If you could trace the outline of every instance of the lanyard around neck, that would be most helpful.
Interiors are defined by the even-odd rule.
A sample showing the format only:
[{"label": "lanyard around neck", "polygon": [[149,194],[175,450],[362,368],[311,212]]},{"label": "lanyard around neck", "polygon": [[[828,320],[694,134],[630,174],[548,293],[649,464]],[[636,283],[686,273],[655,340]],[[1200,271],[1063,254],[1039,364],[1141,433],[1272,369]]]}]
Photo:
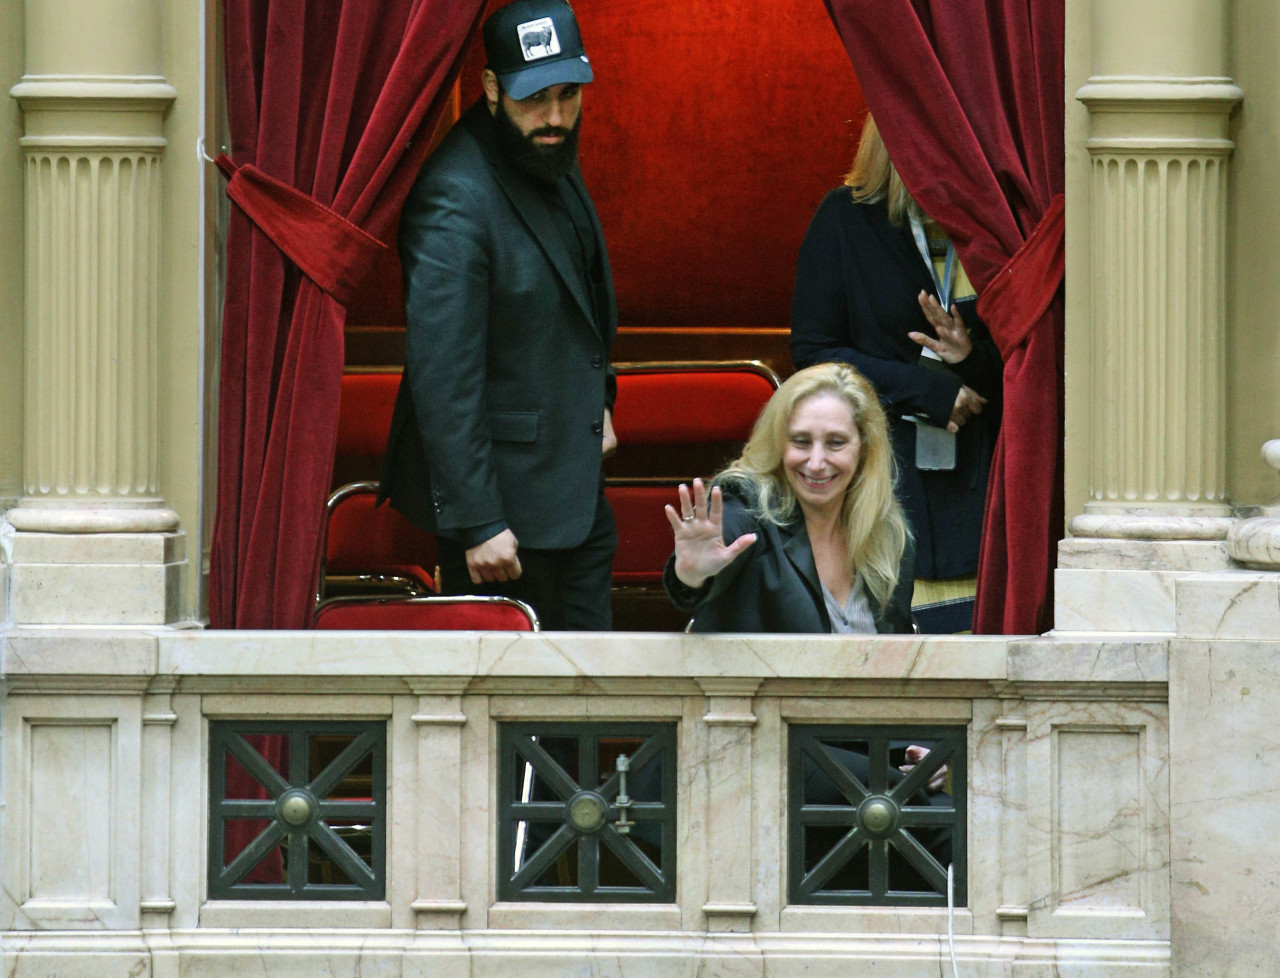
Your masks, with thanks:
[{"label": "lanyard around neck", "polygon": [[954,283],[955,267],[955,249],[948,236],[947,240],[943,274],[940,278],[931,256],[922,217],[913,209],[909,216],[913,235],[918,249],[933,279],[942,309],[950,311],[951,295]]}]

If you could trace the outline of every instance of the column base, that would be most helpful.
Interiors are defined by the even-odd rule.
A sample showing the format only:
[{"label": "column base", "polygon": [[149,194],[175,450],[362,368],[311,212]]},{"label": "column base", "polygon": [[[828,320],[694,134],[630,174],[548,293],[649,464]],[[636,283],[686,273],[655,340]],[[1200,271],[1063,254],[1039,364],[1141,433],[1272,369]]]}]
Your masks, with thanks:
[{"label": "column base", "polygon": [[1172,633],[1175,629],[1174,583],[1183,573],[1164,571],[1135,571],[1112,569],[1061,569],[1055,570],[1054,631]]},{"label": "column base", "polygon": [[1178,636],[1169,649],[1171,876],[1171,931],[1173,956],[1180,975],[1280,975],[1280,949],[1275,922],[1280,918],[1280,894],[1273,882],[1280,877],[1280,855],[1273,842],[1280,833],[1280,766],[1271,761],[1280,755],[1280,733],[1274,720],[1280,712],[1280,574],[1240,571],[1185,579],[1178,584]]},{"label": "column base", "polygon": [[1070,522],[1073,537],[1060,542],[1055,577],[1055,631],[1174,633],[1176,629],[1175,582],[1191,574],[1218,573],[1233,567],[1225,538],[1237,521],[1207,512],[1138,512],[1121,513],[1093,512],[1087,511]]},{"label": "column base", "polygon": [[164,506],[162,500],[130,497],[116,501],[104,499],[26,497],[5,515],[9,523],[17,530],[32,533],[65,534],[142,534],[166,533],[177,530],[179,523],[178,513]]},{"label": "column base", "polygon": [[185,534],[180,532],[152,533],[42,533],[20,531],[13,534],[12,561],[9,570],[9,610],[14,624],[49,625],[153,625],[173,623],[180,619],[181,590],[185,566]]},{"label": "column base", "polygon": [[1241,521],[1228,533],[1227,546],[1230,557],[1245,567],[1261,570],[1280,571],[1280,513],[1271,512],[1276,508],[1268,507],[1268,515]]}]

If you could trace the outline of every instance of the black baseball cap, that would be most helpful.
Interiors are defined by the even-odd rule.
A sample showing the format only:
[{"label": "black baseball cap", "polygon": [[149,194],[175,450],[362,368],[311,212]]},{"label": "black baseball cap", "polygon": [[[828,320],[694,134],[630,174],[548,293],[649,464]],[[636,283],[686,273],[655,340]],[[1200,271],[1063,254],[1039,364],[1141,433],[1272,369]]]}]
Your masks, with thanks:
[{"label": "black baseball cap", "polygon": [[484,24],[483,35],[488,66],[497,76],[510,98],[521,100],[544,88],[558,84],[592,82],[593,73],[584,49],[573,10],[566,0],[516,0],[492,15]]}]

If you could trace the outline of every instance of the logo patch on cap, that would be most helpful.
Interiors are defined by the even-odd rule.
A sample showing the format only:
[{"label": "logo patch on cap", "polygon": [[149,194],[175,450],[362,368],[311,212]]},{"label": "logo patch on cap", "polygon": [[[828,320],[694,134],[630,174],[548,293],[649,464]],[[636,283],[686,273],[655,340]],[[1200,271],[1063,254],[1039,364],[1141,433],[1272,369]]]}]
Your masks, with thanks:
[{"label": "logo patch on cap", "polygon": [[525,62],[538,60],[560,54],[561,48],[552,18],[547,17],[517,25],[517,32]]}]

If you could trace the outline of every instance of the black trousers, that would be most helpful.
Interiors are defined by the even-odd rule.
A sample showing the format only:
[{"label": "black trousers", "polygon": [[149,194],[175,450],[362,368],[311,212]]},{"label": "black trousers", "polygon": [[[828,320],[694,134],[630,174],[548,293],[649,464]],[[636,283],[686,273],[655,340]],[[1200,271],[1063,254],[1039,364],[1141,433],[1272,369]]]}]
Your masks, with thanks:
[{"label": "black trousers", "polygon": [[442,593],[453,595],[477,594],[506,596],[524,601],[534,607],[543,630],[573,630],[606,631],[612,626],[610,594],[613,556],[617,548],[617,534],[612,512],[601,489],[598,497],[595,518],[586,539],[578,547],[562,550],[541,550],[519,547],[518,554],[522,570],[521,577],[514,581],[473,584],[466,566],[465,549],[457,541],[441,537],[438,541]]}]

